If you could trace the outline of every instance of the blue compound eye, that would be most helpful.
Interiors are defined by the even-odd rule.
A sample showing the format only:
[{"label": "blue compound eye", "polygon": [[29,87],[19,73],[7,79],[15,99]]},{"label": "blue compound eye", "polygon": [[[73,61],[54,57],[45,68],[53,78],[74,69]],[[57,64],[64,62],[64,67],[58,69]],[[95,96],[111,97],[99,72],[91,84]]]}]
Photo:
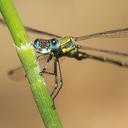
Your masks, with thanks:
[{"label": "blue compound eye", "polygon": [[55,45],[59,42],[55,39],[52,39],[51,41],[53,46],[54,45]]},{"label": "blue compound eye", "polygon": [[38,49],[41,47],[41,43],[39,39],[36,39],[34,42],[34,46],[37,50]]},{"label": "blue compound eye", "polygon": [[60,46],[60,44],[58,40],[56,39],[52,39],[48,41],[50,42],[49,50],[50,48],[52,51],[56,51]]}]

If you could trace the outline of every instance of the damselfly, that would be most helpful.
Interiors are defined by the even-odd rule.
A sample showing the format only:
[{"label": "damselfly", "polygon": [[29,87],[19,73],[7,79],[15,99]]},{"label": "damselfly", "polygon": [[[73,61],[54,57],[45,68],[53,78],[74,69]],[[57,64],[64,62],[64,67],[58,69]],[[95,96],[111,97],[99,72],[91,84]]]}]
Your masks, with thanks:
[{"label": "damselfly", "polygon": [[[77,37],[69,36],[62,37],[58,35],[43,31],[38,30],[30,27],[25,26],[25,28],[30,32],[45,35],[50,36],[55,38],[49,39],[37,39],[33,42],[32,46],[33,45],[38,55],[37,57],[40,61],[40,59],[43,55],[46,59],[46,63],[45,61],[42,71],[41,70],[40,74],[45,73],[52,75],[54,75],[55,79],[55,86],[51,94],[53,100],[55,99],[62,87],[63,83],[62,74],[61,70],[60,63],[59,59],[64,56],[72,58],[74,58],[80,61],[87,58],[92,59],[103,62],[106,62],[117,65],[117,66],[124,67],[128,68],[128,63],[127,63],[117,60],[112,59],[107,57],[94,55],[92,54],[88,54],[87,51],[94,51],[102,53],[105,53],[113,55],[123,56],[128,57],[128,53],[124,52],[120,52],[111,50],[109,50],[94,48],[77,44],[77,42],[95,38],[117,38],[128,37],[128,28],[119,29],[102,32],[86,35]],[[51,72],[47,71],[47,66],[52,59],[54,62],[53,68],[53,72]],[[9,70],[9,75],[12,75],[20,69],[23,67],[19,67],[10,71]],[[0,22],[3,24],[5,23],[0,18]]]}]

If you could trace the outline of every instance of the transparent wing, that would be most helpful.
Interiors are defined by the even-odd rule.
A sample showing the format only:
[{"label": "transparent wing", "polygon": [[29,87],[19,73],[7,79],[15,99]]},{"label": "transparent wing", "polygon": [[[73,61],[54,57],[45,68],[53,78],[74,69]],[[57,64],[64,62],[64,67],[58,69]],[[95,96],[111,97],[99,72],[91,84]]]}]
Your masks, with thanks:
[{"label": "transparent wing", "polygon": [[88,56],[85,58],[97,60],[98,61],[110,63],[121,67],[128,68],[128,63],[120,61],[121,60],[117,60],[106,57],[94,55],[90,54],[85,54]]},{"label": "transparent wing", "polygon": [[128,57],[128,53],[115,51],[103,49],[89,47],[87,46],[78,45],[78,51],[84,55],[86,56],[82,58],[85,59],[83,58],[88,59],[86,58],[91,59],[92,59],[103,62],[107,62],[118,66],[128,68],[128,63],[124,62],[123,62],[120,60],[115,60],[115,58],[112,59],[104,56],[100,56],[91,54],[88,54],[87,51],[93,51],[103,53],[107,53],[108,54],[121,56]]},{"label": "transparent wing", "polygon": [[[24,27],[28,30],[27,31],[34,33],[45,35],[53,37],[60,38],[61,36],[51,33],[44,31],[43,31],[33,28],[26,26]],[[5,23],[0,17],[0,23],[4,25],[5,25]]]},{"label": "transparent wing", "polygon": [[[25,72],[23,68],[21,67],[23,66],[19,66],[13,69],[9,70],[8,75],[10,79],[17,81],[25,80]],[[47,66],[46,70],[44,74],[48,75],[52,75],[54,71],[53,67],[54,68],[53,64],[54,66],[53,60],[52,60],[50,61],[49,62]],[[43,55],[38,58],[39,59],[40,71],[42,71],[46,61],[49,56],[50,55]],[[63,61],[63,59],[60,60]]]},{"label": "transparent wing", "polygon": [[87,35],[80,36],[78,37],[74,37],[76,41],[80,41],[89,39],[98,38],[127,38],[128,36],[128,28],[124,28],[122,29],[117,29],[103,32],[96,33]]},{"label": "transparent wing", "polygon": [[25,80],[25,73],[22,67],[21,66],[17,66],[19,67],[12,69],[8,71],[8,75],[10,79],[17,81]]},{"label": "transparent wing", "polygon": [[128,57],[128,52],[122,52],[110,50],[102,49],[89,47],[88,46],[78,45],[78,49],[80,49],[88,51],[94,51],[104,53],[116,55]]},{"label": "transparent wing", "polygon": [[28,30],[27,31],[34,33],[45,35],[53,37],[60,38],[61,36],[51,33],[45,31],[37,30],[37,29],[26,26],[24,27]]},{"label": "transparent wing", "polygon": [[[9,70],[8,74],[10,78],[10,79],[18,81],[21,80],[25,80],[25,72],[23,68],[21,67],[23,66],[17,66],[19,67]],[[42,55],[39,59],[40,71],[42,71],[44,65],[48,57],[48,55]],[[52,68],[52,64],[49,64],[47,68],[47,71],[54,70]],[[49,62],[49,63],[53,63],[51,62],[53,61]]]}]

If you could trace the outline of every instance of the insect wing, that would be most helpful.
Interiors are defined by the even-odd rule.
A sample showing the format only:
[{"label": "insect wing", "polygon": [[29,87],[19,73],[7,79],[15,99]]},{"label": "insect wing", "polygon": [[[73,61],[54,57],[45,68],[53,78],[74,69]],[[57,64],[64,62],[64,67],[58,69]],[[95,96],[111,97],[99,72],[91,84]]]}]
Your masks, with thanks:
[{"label": "insect wing", "polygon": [[[9,70],[8,74],[9,78],[16,81],[20,81],[25,80],[25,72],[22,66],[17,66],[19,67]],[[44,64],[46,61],[48,57],[48,55],[42,55],[39,59],[39,61],[40,71],[44,70],[43,69]],[[47,69],[48,68],[47,70],[48,72],[53,69],[51,68],[54,67],[52,65],[50,62],[50,65],[48,65]],[[51,66],[52,66],[52,67],[49,67]]]},{"label": "insect wing", "polygon": [[[32,33],[41,34],[42,35],[46,35],[52,37],[60,38],[61,36],[48,32],[40,30],[26,26],[25,25],[26,30]],[[3,25],[5,25],[5,23],[0,17],[0,23]]]},{"label": "insect wing", "polygon": [[19,67],[9,70],[8,74],[9,78],[16,81],[20,81],[25,80],[25,72],[22,67],[23,66],[19,66]]},{"label": "insect wing", "polygon": [[124,28],[122,29],[118,29],[107,31],[97,33],[86,35],[81,36],[77,37],[75,37],[76,42],[77,41],[80,41],[89,39],[98,38],[128,38],[128,28]]}]

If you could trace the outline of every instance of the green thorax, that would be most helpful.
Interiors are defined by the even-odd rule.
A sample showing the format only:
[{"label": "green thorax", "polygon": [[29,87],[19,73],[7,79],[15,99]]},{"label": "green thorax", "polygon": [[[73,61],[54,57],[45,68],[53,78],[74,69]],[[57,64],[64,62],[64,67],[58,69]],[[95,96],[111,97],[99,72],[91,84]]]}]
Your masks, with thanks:
[{"label": "green thorax", "polygon": [[73,37],[69,36],[65,36],[67,37],[60,38],[59,40],[62,53],[65,54],[70,52],[75,49],[76,49],[76,43]]}]

